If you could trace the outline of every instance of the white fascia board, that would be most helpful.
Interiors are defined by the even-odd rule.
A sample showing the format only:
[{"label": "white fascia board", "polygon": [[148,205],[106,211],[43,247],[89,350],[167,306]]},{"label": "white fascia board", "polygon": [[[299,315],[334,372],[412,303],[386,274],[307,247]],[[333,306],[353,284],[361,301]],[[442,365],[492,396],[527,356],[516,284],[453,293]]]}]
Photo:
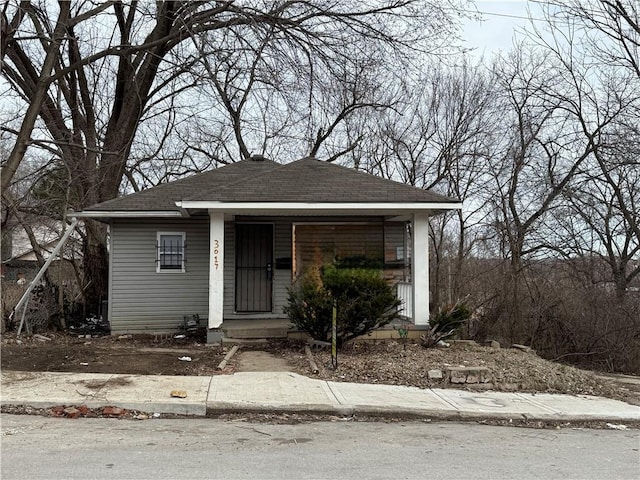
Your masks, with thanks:
[{"label": "white fascia board", "polygon": [[373,211],[406,212],[462,209],[462,202],[442,203],[425,203],[421,202],[403,203],[316,203],[294,202],[226,202],[204,201],[180,201],[175,204],[182,209],[205,209],[217,211],[258,211],[263,210],[276,211],[356,211],[360,210]]},{"label": "white fascia board", "polygon": [[133,218],[166,217],[183,217],[182,213],[178,211],[84,211],[80,212],[73,212],[68,215],[72,217],[85,218]]}]

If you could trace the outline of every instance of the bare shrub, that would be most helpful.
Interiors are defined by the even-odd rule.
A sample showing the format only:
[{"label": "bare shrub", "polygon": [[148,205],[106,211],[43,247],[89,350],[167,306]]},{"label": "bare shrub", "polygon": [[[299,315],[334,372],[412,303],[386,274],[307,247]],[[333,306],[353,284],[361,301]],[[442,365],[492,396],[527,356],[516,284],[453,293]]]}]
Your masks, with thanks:
[{"label": "bare shrub", "polygon": [[2,303],[2,330],[12,327],[9,324],[9,317],[19,300],[25,291],[27,287],[26,285],[20,285],[3,281],[2,284],[0,299]]},{"label": "bare shrub", "polygon": [[525,288],[520,290],[519,305],[521,316],[517,324],[509,315],[513,299],[506,291],[505,285],[508,281],[497,267],[485,272],[480,283],[485,290],[481,292],[471,292],[474,298],[485,299],[476,318],[469,325],[469,337],[481,341],[493,339],[505,344],[519,343],[531,346],[543,357],[599,370],[629,373],[640,373],[640,293],[631,291],[621,297],[606,283],[589,281],[569,265],[560,261],[549,261],[527,266],[523,276]]},{"label": "bare shrub", "polygon": [[[56,296],[53,287],[46,288],[42,286],[37,286],[32,292],[27,304],[27,309],[25,315],[25,327],[34,332],[40,332],[45,331],[51,326],[53,321],[56,319],[59,308],[56,300]],[[18,328],[22,315],[23,309],[16,311],[12,319],[10,317],[20,299],[26,290],[28,285],[7,284],[3,282],[2,289],[2,296],[3,328],[11,329]]]}]

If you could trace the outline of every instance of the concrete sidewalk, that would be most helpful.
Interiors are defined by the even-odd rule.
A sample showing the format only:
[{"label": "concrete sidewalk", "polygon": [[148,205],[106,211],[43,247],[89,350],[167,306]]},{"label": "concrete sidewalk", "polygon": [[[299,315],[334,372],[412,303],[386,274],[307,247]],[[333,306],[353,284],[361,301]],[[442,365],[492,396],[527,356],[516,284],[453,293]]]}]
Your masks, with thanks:
[{"label": "concrete sidewalk", "polygon": [[[181,376],[151,376],[116,374],[43,373],[2,371],[0,403],[4,405],[18,405],[42,408],[61,405],[72,406],[85,405],[90,408],[113,406],[150,413],[179,414],[202,416],[210,413],[276,412],[347,415],[375,415],[416,416],[441,419],[468,419],[472,418],[574,421],[640,422],[640,407],[602,397],[494,392],[475,392],[453,389],[439,389],[425,390],[411,387],[346,383],[317,380],[288,372],[248,372],[209,377]],[[184,390],[187,398],[174,398],[169,394],[174,390]]]}]

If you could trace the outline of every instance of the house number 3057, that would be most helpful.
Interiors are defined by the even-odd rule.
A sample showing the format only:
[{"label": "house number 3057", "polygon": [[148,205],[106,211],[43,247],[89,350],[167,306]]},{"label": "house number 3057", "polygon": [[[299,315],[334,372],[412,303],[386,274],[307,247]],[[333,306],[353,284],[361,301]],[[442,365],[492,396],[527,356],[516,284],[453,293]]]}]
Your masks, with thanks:
[{"label": "house number 3057", "polygon": [[218,257],[219,253],[219,249],[220,245],[219,240],[215,239],[214,241],[213,254],[213,263],[216,270],[218,270],[219,266],[219,261]]}]

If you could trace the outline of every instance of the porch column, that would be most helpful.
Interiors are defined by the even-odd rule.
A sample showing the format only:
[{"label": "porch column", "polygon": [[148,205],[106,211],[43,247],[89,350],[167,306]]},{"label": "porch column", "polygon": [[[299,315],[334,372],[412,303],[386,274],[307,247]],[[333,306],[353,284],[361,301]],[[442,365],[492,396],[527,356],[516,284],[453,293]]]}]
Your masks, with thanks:
[{"label": "porch column", "polygon": [[428,217],[427,213],[417,213],[413,215],[412,250],[412,273],[413,295],[413,319],[415,325],[428,325],[429,313],[429,240]]},{"label": "porch column", "polygon": [[208,328],[219,328],[223,321],[224,287],[224,213],[209,211],[210,221],[210,243],[209,266],[209,281]]}]

